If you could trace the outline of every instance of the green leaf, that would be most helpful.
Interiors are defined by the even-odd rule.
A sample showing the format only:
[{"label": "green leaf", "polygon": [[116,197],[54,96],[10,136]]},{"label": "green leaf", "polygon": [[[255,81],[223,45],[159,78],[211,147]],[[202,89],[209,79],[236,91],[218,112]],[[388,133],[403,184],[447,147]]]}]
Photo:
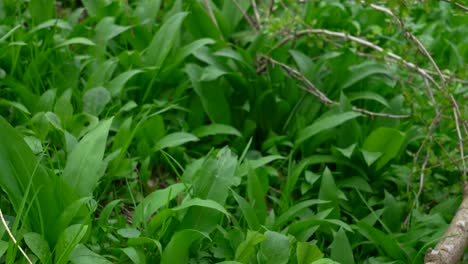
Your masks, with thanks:
[{"label": "green leaf", "polygon": [[[224,206],[229,193],[229,188],[236,183],[235,171],[237,166],[237,159],[232,153],[229,148],[225,147],[219,151],[216,158],[207,158],[201,167],[196,171],[192,181],[193,192],[192,197],[197,197],[201,199],[212,200],[223,206]],[[194,229],[208,233],[215,229],[217,224],[222,220],[222,215],[218,212],[208,208],[193,207],[189,208],[183,219],[179,228]]]},{"label": "green leaf", "polygon": [[143,201],[136,207],[135,212],[132,221],[135,225],[147,220],[145,219],[153,214],[162,207],[168,204],[168,202],[177,197],[180,193],[186,189],[185,185],[181,183],[176,183],[164,189],[155,191],[145,197]]},{"label": "green leaf", "polygon": [[340,227],[339,231],[334,234],[334,239],[331,245],[331,258],[336,261],[342,263],[351,263],[349,264],[355,263],[354,261],[352,249],[344,230]]},{"label": "green leaf", "polygon": [[58,48],[71,45],[75,45],[79,44],[80,45],[91,46],[95,46],[96,44],[92,41],[89,39],[82,37],[75,37],[62,42],[56,46]]},{"label": "green leaf", "polygon": [[300,242],[300,240],[297,244],[296,250],[297,262],[299,264],[308,264],[312,263],[317,260],[321,259],[323,256],[323,254],[317,246],[308,242]]},{"label": "green leaf", "polygon": [[100,226],[104,227],[108,225],[108,221],[113,209],[122,201],[119,199],[117,200],[115,200],[109,203],[104,207],[100,213],[98,220],[99,221],[97,221]]},{"label": "green leaf", "polygon": [[109,264],[113,263],[102,256],[92,251],[85,246],[81,244],[79,244],[75,249],[72,254],[69,261],[75,264],[87,264],[91,263],[96,264]]},{"label": "green leaf", "polygon": [[282,156],[278,155],[269,155],[269,156],[258,158],[260,159],[252,160],[246,160],[239,168],[237,172],[238,177],[242,177],[248,174],[249,170],[254,170],[261,167],[265,166],[267,164],[279,159],[286,159]]},{"label": "green leaf", "polygon": [[360,149],[362,150],[360,150],[362,154],[367,165],[370,166],[378,159],[382,156],[383,153],[377,152],[370,152]]},{"label": "green leaf", "polygon": [[189,247],[196,241],[206,236],[204,234],[196,230],[186,229],[188,230],[183,230],[175,233],[172,237],[169,243],[163,252],[161,260],[161,264],[184,264],[188,263],[189,257]]},{"label": "green leaf", "polygon": [[239,195],[233,190],[231,190],[235,199],[239,206],[245,218],[250,229],[255,230],[259,230],[260,226],[259,220],[258,219],[255,213],[254,209],[244,198]]},{"label": "green leaf", "polygon": [[37,24],[53,18],[55,9],[55,1],[53,0],[30,0],[29,3],[29,11],[34,22]]},{"label": "green leaf", "polygon": [[141,232],[135,228],[124,228],[117,230],[117,234],[125,238],[136,238],[140,236]]},{"label": "green leaf", "polygon": [[286,236],[282,234],[275,232],[271,231],[267,231],[264,233],[265,239],[261,244],[259,253],[260,257],[263,261],[259,261],[262,263],[283,264],[289,263],[288,262],[291,251],[290,243],[290,239]]},{"label": "green leaf", "polygon": [[156,150],[162,149],[179,146],[187,143],[190,142],[198,141],[199,139],[195,136],[189,133],[183,132],[176,132],[165,136],[159,140],[156,144]]},{"label": "green leaf", "polygon": [[375,130],[368,136],[364,142],[362,149],[369,152],[379,152],[383,154],[377,162],[376,166],[376,170],[378,170],[384,166],[392,159],[397,157],[404,143],[406,138],[405,134],[395,129],[391,128],[384,127],[380,127]]},{"label": "green leaf", "polygon": [[364,222],[358,222],[357,224],[359,232],[361,233],[371,241],[373,245],[375,245],[378,249],[383,251],[387,255],[392,258],[396,260],[400,260],[404,262],[408,261],[407,255],[401,247],[395,240],[395,239],[387,235],[381,231],[375,228]]},{"label": "green leaf", "polygon": [[0,241],[0,257],[4,257],[3,256],[8,249],[9,245],[9,243],[5,241],[1,240]]},{"label": "green leaf", "polygon": [[260,243],[266,239],[266,236],[256,231],[247,230],[247,235],[244,241],[240,243],[236,250],[235,256],[235,260],[239,262],[247,264],[248,263],[250,263],[250,261],[253,255],[256,251],[256,245]]},{"label": "green leaf", "polygon": [[276,219],[275,224],[275,229],[278,229],[282,227],[289,221],[296,217],[298,213],[307,208],[309,208],[314,205],[321,204],[325,204],[330,202],[328,201],[316,199],[312,199],[310,200],[303,201],[287,209],[287,211],[285,212]]},{"label": "green leaf", "polygon": [[139,18],[141,23],[144,24],[149,23],[153,23],[155,20],[160,9],[161,4],[161,0],[140,0],[136,3],[135,7],[136,6],[134,13]]},{"label": "green leaf", "polygon": [[188,64],[185,68],[185,72],[187,73],[196,93],[199,97],[201,101],[206,113],[210,118],[212,123],[231,124],[231,110],[229,106],[228,100],[226,97],[226,92],[224,88],[219,86],[222,80],[217,80],[209,82],[200,82],[203,72],[203,68],[197,65],[193,64]]},{"label": "green leaf", "polygon": [[181,29],[182,23],[188,13],[184,12],[173,15],[169,18],[163,25],[156,34],[149,45],[146,52],[143,57],[144,62],[146,66],[153,66],[157,69],[161,68],[163,64],[165,59],[173,47]]},{"label": "green leaf", "polygon": [[338,150],[341,154],[349,159],[350,159],[352,155],[357,144],[355,143],[346,148],[336,148],[336,150]]},{"label": "green leaf", "polygon": [[108,119],[110,120],[103,121],[94,129],[86,135],[83,138],[77,145],[70,154],[63,173],[63,178],[76,192],[81,197],[90,196],[92,193],[103,173],[102,167],[104,164],[103,160],[109,129],[113,119]]},{"label": "green leaf", "polygon": [[87,232],[88,226],[79,224],[75,224],[65,229],[60,236],[56,246],[54,250],[55,252],[55,263],[67,263],[70,259],[71,254]]},{"label": "green leaf", "polygon": [[108,89],[112,97],[116,97],[120,95],[126,83],[134,76],[144,71],[140,70],[129,70],[120,74],[109,82],[109,83],[105,85]]},{"label": "green leaf", "polygon": [[111,99],[111,95],[109,91],[103,87],[97,87],[89,90],[83,95],[83,110],[86,112],[95,116],[99,116],[102,112],[107,104],[109,103]]},{"label": "green leaf", "polygon": [[186,209],[195,206],[212,209],[220,212],[224,214],[228,217],[230,216],[230,215],[223,206],[218,203],[218,202],[211,200],[206,200],[198,198],[195,197],[187,201],[182,203],[181,205],[174,208],[172,208],[172,210],[177,211]]},{"label": "green leaf", "polygon": [[321,118],[310,125],[300,130],[298,133],[297,139],[295,143],[297,145],[301,144],[304,141],[319,133],[329,129],[333,128],[342,124],[349,120],[353,119],[357,117],[361,116],[361,114],[354,112],[344,112],[346,113],[341,113]]},{"label": "green leaf", "polygon": [[363,91],[361,92],[351,93],[347,95],[349,100],[352,101],[360,99],[372,100],[378,102],[384,106],[386,107],[390,107],[390,106],[387,100],[379,94],[369,91]]},{"label": "green leaf", "polygon": [[[41,232],[49,243],[56,240],[58,235],[52,224],[56,222],[64,206],[68,205],[71,200],[75,199],[75,195],[68,188],[63,182],[61,178],[56,177],[56,175],[50,174],[39,163],[34,154],[15,129],[12,127],[0,116],[0,137],[3,141],[0,145],[0,186],[7,195],[9,201],[16,212],[19,213],[24,206],[31,206],[27,215],[28,222],[31,226],[33,232]],[[31,191],[34,192],[35,197],[33,198]],[[23,205],[23,198],[27,203]],[[28,192],[28,185],[30,188]]]},{"label": "green leaf", "polygon": [[204,46],[213,44],[216,42],[212,39],[208,38],[204,38],[192,42],[181,48],[177,50],[177,52],[173,60],[173,64],[177,64],[181,62],[188,56],[192,54],[199,49]]},{"label": "green leaf", "polygon": [[323,211],[326,209],[330,208],[334,208],[335,212],[339,211],[338,201],[339,199],[339,190],[336,185],[332,174],[330,170],[326,167],[323,173],[319,193],[319,199],[331,202],[327,204],[323,204],[319,205],[318,209],[319,211]]},{"label": "green leaf", "polygon": [[214,135],[218,135],[222,134],[229,135],[241,136],[241,134],[238,130],[231,126],[222,124],[212,124],[210,125],[202,126],[194,130],[192,133],[199,138]]},{"label": "green leaf", "polygon": [[369,60],[357,65],[353,65],[350,69],[351,73],[346,81],[342,84],[342,89],[345,89],[362,80],[372,75],[381,74],[389,76],[394,76],[393,72],[388,69],[384,64]]},{"label": "green leaf", "polygon": [[32,232],[30,232],[23,235],[26,244],[31,250],[39,259],[42,263],[48,263],[52,260],[52,256],[49,245],[42,235]]},{"label": "green leaf", "polygon": [[138,264],[142,264],[146,263],[145,254],[142,249],[139,249],[139,250],[133,247],[126,247],[128,248],[123,248],[121,249],[128,257],[133,263]]}]

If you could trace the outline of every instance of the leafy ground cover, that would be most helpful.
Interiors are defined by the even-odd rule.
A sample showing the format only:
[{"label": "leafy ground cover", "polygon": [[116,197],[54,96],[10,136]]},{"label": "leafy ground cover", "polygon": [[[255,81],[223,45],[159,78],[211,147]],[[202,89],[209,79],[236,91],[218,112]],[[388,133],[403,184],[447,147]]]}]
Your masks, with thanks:
[{"label": "leafy ground cover", "polygon": [[463,4],[440,1],[390,1],[380,5],[356,1],[146,0],[121,1],[104,0],[60,1],[42,0],[2,0],[0,4],[0,201],[3,223],[0,227],[0,263],[259,263],[422,263],[426,252],[441,239],[462,200],[463,182],[466,178],[465,154],[467,97],[468,15]]}]

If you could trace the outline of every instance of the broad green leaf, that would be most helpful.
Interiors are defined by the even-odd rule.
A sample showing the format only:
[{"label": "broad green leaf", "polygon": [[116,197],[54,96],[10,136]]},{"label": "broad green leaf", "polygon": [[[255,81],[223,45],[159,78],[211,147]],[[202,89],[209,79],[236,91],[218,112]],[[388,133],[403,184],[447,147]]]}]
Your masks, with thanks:
[{"label": "broad green leaf", "polygon": [[116,97],[120,95],[126,83],[134,76],[142,72],[142,70],[129,70],[127,71],[122,73],[113,79],[107,84],[105,85],[108,89],[112,97]]},{"label": "broad green leaf", "polygon": [[[52,19],[45,21],[38,25],[32,28],[29,32],[31,34],[42,29],[44,29],[52,27],[65,30],[72,30],[72,28],[69,23],[68,21],[65,21],[61,19]],[[0,38],[0,42],[8,37],[21,26],[20,24],[8,32],[4,37]]]},{"label": "broad green leaf", "polygon": [[372,152],[366,151],[362,149],[360,150],[362,154],[367,165],[370,166],[377,160],[381,157],[383,153],[377,152]]},{"label": "broad green leaf", "polygon": [[139,237],[141,233],[138,229],[134,228],[123,228],[118,230],[117,229],[117,234],[125,238],[134,238]]},{"label": "broad green leaf", "polygon": [[405,134],[395,129],[391,128],[384,127],[380,127],[375,130],[368,136],[364,142],[362,149],[369,152],[379,152],[383,154],[377,162],[376,166],[376,170],[380,169],[384,166],[392,159],[397,157],[404,143],[406,138]]},{"label": "broad green leaf", "polygon": [[167,135],[162,138],[156,143],[156,147],[155,150],[163,149],[173,147],[179,146],[184,144],[190,142],[198,141],[199,139],[195,136],[189,133],[183,132],[174,132],[174,133]]},{"label": "broad green leaf", "polygon": [[5,241],[1,240],[0,241],[0,257],[3,257],[4,253],[5,254],[8,249],[9,243]]},{"label": "broad green leaf", "polygon": [[65,229],[60,236],[56,246],[54,250],[55,254],[55,263],[67,263],[70,259],[70,257],[75,248],[80,242],[83,238],[87,231],[88,227],[87,225],[75,224]]},{"label": "broad green leaf", "polygon": [[223,80],[218,80],[210,82],[200,82],[203,71],[203,68],[195,64],[188,64],[185,68],[185,72],[186,72],[193,86],[195,91],[199,97],[201,101],[206,113],[211,119],[212,123],[229,124],[231,123],[231,112],[226,95],[226,91],[218,84]]},{"label": "broad green leaf", "polygon": [[357,144],[355,143],[346,148],[336,148],[336,150],[338,150],[341,154],[349,159],[350,159],[352,155]]},{"label": "broad green leaf", "polygon": [[268,211],[267,202],[267,194],[269,190],[269,183],[268,176],[266,172],[261,170],[257,171],[253,169],[250,169],[247,178],[247,197],[249,201],[252,206],[260,223],[264,223],[267,216]]},{"label": "broad green leaf", "polygon": [[109,103],[111,99],[111,95],[109,91],[103,87],[97,87],[89,90],[83,95],[83,110],[86,112],[95,116],[99,116],[102,112],[107,104]]},{"label": "broad green leaf", "polygon": [[161,0],[140,0],[136,3],[136,7],[134,12],[137,17],[139,18],[141,23],[144,24],[148,23],[149,24],[153,23],[155,20],[159,11],[161,4]]},{"label": "broad green leaf", "polygon": [[113,17],[103,17],[95,27],[96,34],[95,38],[96,42],[105,47],[106,46],[108,41],[114,38],[129,29],[130,29],[130,26],[120,26],[115,24],[115,18]]},{"label": "broad green leaf", "polygon": [[266,236],[256,231],[247,230],[247,235],[245,239],[242,243],[240,243],[236,250],[235,256],[235,260],[239,262],[247,264],[248,262],[249,264],[252,257],[256,251],[256,245],[257,245],[266,239]]},{"label": "broad green leaf", "polygon": [[291,175],[288,176],[285,188],[283,190],[283,199],[289,199],[289,196],[295,187],[298,180],[303,171],[308,167],[312,165],[319,164],[327,163],[344,165],[354,169],[362,176],[367,179],[366,173],[359,167],[355,165],[347,160],[338,158],[328,155],[315,155],[304,159],[298,164],[294,166],[292,170]]},{"label": "broad green leaf", "polygon": [[[219,151],[216,158],[207,158],[201,167],[196,171],[192,181],[193,192],[192,196],[202,199],[208,199],[216,202],[223,206],[224,205],[229,194],[229,188],[233,186],[236,182],[235,172],[237,165],[237,160],[228,147],[225,147]],[[207,208],[194,207],[189,208],[183,219],[179,228],[194,229],[208,233],[214,230],[223,217],[221,213]]]},{"label": "broad green leaf", "polygon": [[178,49],[173,61],[174,64],[177,64],[181,62],[188,56],[200,48],[209,45],[213,44],[216,42],[212,39],[208,38],[204,38],[192,42],[183,47],[179,49]]},{"label": "broad green leaf", "polygon": [[319,133],[329,129],[333,128],[342,124],[349,120],[353,119],[357,117],[361,116],[361,114],[354,112],[344,112],[346,113],[341,113],[321,118],[316,121],[312,124],[302,129],[298,132],[297,139],[295,143],[297,145],[301,144],[304,141]]},{"label": "broad green leaf", "polygon": [[[54,225],[49,224],[56,222],[64,206],[68,205],[71,200],[75,199],[75,195],[64,184],[61,179],[51,174],[42,167],[31,150],[13,127],[11,127],[0,115],[0,137],[3,141],[0,145],[0,186],[7,195],[9,201],[16,212],[21,211],[23,199],[28,202],[27,204],[30,208],[27,216],[28,222],[34,232],[43,234],[48,242],[50,243],[56,240],[58,235],[54,231]],[[31,187],[29,193],[26,192],[29,185]]]},{"label": "broad green leaf", "polygon": [[324,259],[320,259],[315,261],[309,264],[341,264],[343,263],[336,262],[332,260],[327,258],[322,258]]},{"label": "broad green leaf", "polygon": [[351,246],[344,230],[340,228],[339,231],[334,234],[334,239],[331,245],[331,258],[336,261],[340,263],[351,263],[349,264],[355,263]]},{"label": "broad green leaf", "polygon": [[22,104],[18,102],[15,102],[7,100],[0,98],[0,105],[3,105],[12,107],[19,111],[24,113],[25,114],[29,115],[31,114],[27,108]]},{"label": "broad green leaf", "polygon": [[174,208],[172,208],[172,210],[177,211],[183,210],[194,206],[206,208],[218,211],[224,214],[228,217],[230,216],[230,215],[223,206],[218,203],[218,202],[211,200],[206,200],[198,198],[195,197],[187,201],[182,203],[181,205]]},{"label": "broad green leaf", "polygon": [[382,96],[376,93],[369,91],[363,91],[361,92],[351,93],[347,95],[349,100],[352,101],[360,99],[372,100],[378,102],[384,106],[386,107],[390,107],[388,101]]},{"label": "broad green leaf", "polygon": [[[312,227],[317,226],[321,227],[322,226],[335,226],[340,227],[344,229],[349,232],[353,232],[350,226],[344,222],[340,220],[332,219],[319,219],[311,218],[313,219],[309,219],[296,222],[293,223],[288,226],[288,233],[289,233],[295,236],[299,235],[302,232]],[[327,209],[330,211],[331,213],[331,209]]]},{"label": "broad green leaf", "polygon": [[384,64],[380,63],[370,60],[357,65],[353,65],[350,69],[351,73],[346,81],[342,85],[342,89],[345,89],[362,80],[372,75],[381,74],[389,76],[393,76],[393,72],[388,69]]},{"label": "broad green leaf", "polygon": [[60,234],[61,231],[66,229],[72,221],[75,217],[75,219],[80,217],[83,218],[89,213],[87,208],[86,205],[91,199],[91,197],[84,197],[80,199],[77,199],[64,208],[58,218],[54,223],[53,227],[56,233]]},{"label": "broad green leaf", "polygon": [[242,177],[248,174],[249,170],[254,170],[258,168],[262,167],[269,163],[279,159],[284,159],[284,157],[279,155],[269,155],[271,156],[262,157],[258,159],[254,160],[246,160],[239,168],[237,172],[238,176]]},{"label": "broad green leaf", "polygon": [[112,3],[112,0],[81,0],[81,1],[86,9],[87,13],[91,16],[96,16],[100,10]]},{"label": "broad green leaf", "polygon": [[300,240],[297,244],[296,250],[297,262],[299,264],[310,264],[317,260],[321,259],[323,256],[323,254],[317,246],[308,242],[300,242]]},{"label": "broad green leaf", "polygon": [[285,212],[276,219],[275,224],[275,229],[277,229],[281,228],[289,221],[296,217],[298,213],[302,212],[301,211],[314,205],[320,204],[324,204],[329,203],[329,201],[316,199],[310,199],[312,200],[307,200],[299,203],[291,207]]},{"label": "broad green leaf", "polygon": [[158,210],[162,207],[168,204],[168,202],[177,197],[180,193],[186,189],[185,185],[181,183],[177,183],[170,186],[164,189],[155,191],[150,194],[146,197],[144,199],[137,207],[133,216],[133,223],[138,224],[146,220],[146,218],[154,214]]},{"label": "broad green leaf", "polygon": [[142,249],[137,249],[133,247],[126,247],[128,248],[123,248],[121,249],[133,263],[138,264],[142,264],[146,263],[145,254]]},{"label": "broad green leaf", "polygon": [[89,39],[82,37],[75,37],[62,42],[56,46],[58,48],[71,45],[76,45],[78,44],[88,46],[95,46],[96,44],[92,41]]},{"label": "broad green leaf", "polygon": [[83,138],[77,145],[70,154],[63,173],[63,178],[76,193],[81,197],[88,196],[92,194],[99,181],[103,173],[102,166],[104,165],[103,160],[109,129],[113,119],[108,119],[110,120],[103,121],[94,129],[86,135]]},{"label": "broad green leaf", "polygon": [[98,224],[103,227],[107,226],[109,218],[113,210],[121,201],[120,198],[109,203],[104,207],[100,213],[98,220]]},{"label": "broad green leaf", "polygon": [[30,0],[29,3],[29,11],[34,22],[37,24],[53,18],[55,11],[55,1],[53,0]]},{"label": "broad green leaf", "polygon": [[269,231],[264,232],[265,240],[261,242],[259,254],[260,259],[264,260],[259,262],[261,263],[284,264],[288,263],[289,258],[291,251],[290,243],[290,239],[285,235],[275,232]]},{"label": "broad green leaf", "polygon": [[219,135],[221,134],[226,135],[230,135],[241,136],[241,134],[238,130],[231,126],[222,124],[210,124],[212,125],[208,125],[200,127],[194,130],[192,133],[199,138],[214,135]]},{"label": "broad green leaf", "polygon": [[373,192],[372,188],[371,187],[367,181],[361,177],[357,176],[351,176],[353,177],[346,178],[338,182],[337,185],[340,189],[343,188],[356,188],[356,189],[371,193]]},{"label": "broad green leaf", "polygon": [[239,195],[233,190],[231,190],[235,199],[239,206],[248,225],[251,230],[259,230],[260,226],[260,224],[256,214],[255,213],[254,209],[244,198]]},{"label": "broad green leaf", "polygon": [[386,254],[395,260],[400,260],[404,262],[408,261],[407,255],[400,245],[391,237],[379,230],[373,227],[366,223],[361,221],[357,223],[358,231],[371,241],[373,245],[375,245],[378,249],[383,251]]},{"label": "broad green leaf", "polygon": [[178,232],[173,235],[169,243],[164,250],[162,256],[161,260],[161,264],[184,264],[188,263],[189,257],[189,248],[192,244],[194,242],[204,237],[204,234],[196,230],[187,229]]},{"label": "broad green leaf", "polygon": [[338,203],[339,197],[339,191],[336,185],[332,174],[330,170],[326,167],[323,173],[319,193],[319,199],[331,202],[326,204],[320,204],[318,207],[318,211],[322,211],[329,208],[335,208],[334,210],[335,212],[339,212],[339,207]]},{"label": "broad green leaf", "polygon": [[52,260],[52,256],[49,245],[42,235],[32,232],[30,232],[23,235],[26,244],[31,250],[39,259],[42,263],[48,263]]},{"label": "broad green leaf", "polygon": [[92,251],[85,246],[81,244],[80,244],[78,245],[77,245],[70,258],[70,262],[74,263],[75,264],[87,264],[91,263],[96,264],[109,264],[113,263],[102,256]]},{"label": "broad green leaf", "polygon": [[211,65],[203,69],[203,71],[199,81],[203,82],[207,82],[219,79],[220,77],[225,75],[229,73],[222,69],[214,65]]},{"label": "broad green leaf", "polygon": [[166,21],[155,35],[148,47],[146,53],[143,58],[146,66],[152,66],[157,68],[155,69],[160,69],[163,64],[165,59],[173,47],[178,36],[183,22],[188,13],[182,12],[172,16]]}]

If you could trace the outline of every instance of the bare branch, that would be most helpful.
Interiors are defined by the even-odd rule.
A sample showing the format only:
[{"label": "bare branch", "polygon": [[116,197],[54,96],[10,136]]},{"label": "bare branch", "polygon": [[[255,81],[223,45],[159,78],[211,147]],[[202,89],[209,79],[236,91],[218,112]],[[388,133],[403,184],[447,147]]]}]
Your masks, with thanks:
[{"label": "bare branch", "polygon": [[[339,105],[339,103],[329,98],[322,92],[309,80],[305,76],[295,69],[281,62],[277,61],[270,57],[263,55],[260,57],[265,59],[272,64],[280,66],[284,70],[291,76],[305,84],[305,86],[299,86],[299,88],[313,95],[321,102],[326,105]],[[411,115],[398,115],[386,113],[382,113],[374,112],[364,109],[353,107],[352,110],[358,112],[371,116],[384,117],[398,119],[407,118]]]},{"label": "bare branch", "polygon": [[447,0],[443,0],[446,2],[451,3],[453,2],[455,6],[456,6],[462,10],[466,12],[468,12],[468,7],[465,6],[455,1]]},{"label": "bare branch", "polygon": [[434,249],[429,249],[425,257],[425,264],[445,264],[458,263],[468,245],[468,182],[464,182],[464,198],[459,208],[443,237]]},{"label": "bare branch", "polygon": [[238,0],[233,0],[233,2],[242,14],[243,16],[254,30],[256,32],[258,31],[259,27],[252,19],[243,9],[241,5],[236,1]]}]

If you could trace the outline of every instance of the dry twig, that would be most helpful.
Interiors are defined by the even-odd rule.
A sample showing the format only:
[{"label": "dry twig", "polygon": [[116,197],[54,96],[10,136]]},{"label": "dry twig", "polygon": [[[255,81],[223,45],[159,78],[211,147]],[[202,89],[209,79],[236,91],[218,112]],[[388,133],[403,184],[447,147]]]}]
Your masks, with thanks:
[{"label": "dry twig", "polygon": [[29,257],[25,252],[20,246],[17,242],[17,241],[11,231],[5,219],[1,210],[0,208],[0,216],[2,223],[2,224],[7,232],[10,238],[13,242],[18,248],[21,253],[25,258],[28,263],[31,264],[32,264],[32,262]]},{"label": "dry twig", "polygon": [[[322,92],[309,80],[305,76],[295,69],[281,62],[277,61],[270,57],[261,54],[261,58],[265,59],[272,64],[280,66],[284,70],[290,75],[296,79],[302,82],[306,86],[299,86],[299,88],[313,95],[321,102],[326,105],[339,105],[339,103],[327,97],[327,95]],[[398,115],[386,113],[382,113],[374,112],[364,109],[353,107],[352,110],[358,112],[365,114],[369,116],[374,116],[392,118],[398,119],[407,118],[411,115]]]}]

